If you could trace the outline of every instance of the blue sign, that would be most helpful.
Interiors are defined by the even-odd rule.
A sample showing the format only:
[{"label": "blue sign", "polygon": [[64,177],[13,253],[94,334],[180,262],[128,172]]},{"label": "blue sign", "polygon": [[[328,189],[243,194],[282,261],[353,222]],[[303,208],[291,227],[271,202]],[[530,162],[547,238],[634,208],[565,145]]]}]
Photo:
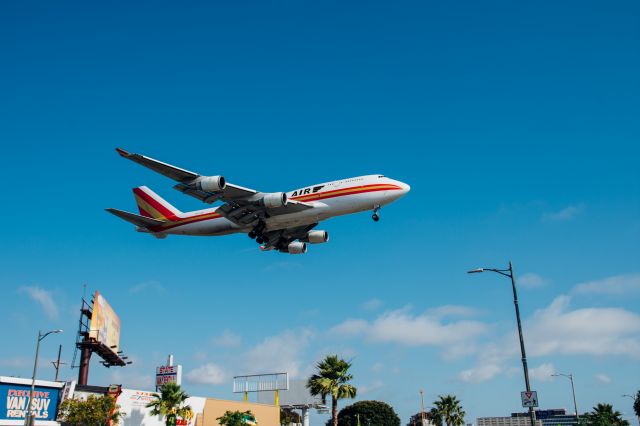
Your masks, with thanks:
[{"label": "blue sign", "polygon": [[[30,385],[0,383],[0,420],[24,420],[29,410],[29,405]],[[60,389],[47,387],[36,386],[34,391],[33,408],[37,420],[55,420],[57,416],[57,411],[59,400],[59,395]]]}]

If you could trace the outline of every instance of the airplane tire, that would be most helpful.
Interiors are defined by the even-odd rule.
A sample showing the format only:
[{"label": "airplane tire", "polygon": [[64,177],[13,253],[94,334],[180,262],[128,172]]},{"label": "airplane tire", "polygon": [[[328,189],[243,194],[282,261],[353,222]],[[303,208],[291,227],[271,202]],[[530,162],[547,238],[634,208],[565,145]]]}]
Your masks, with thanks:
[{"label": "airplane tire", "polygon": [[258,237],[257,236],[256,241],[258,244],[262,244],[264,241],[262,237]]},{"label": "airplane tire", "polygon": [[248,237],[252,239],[255,239],[256,237],[256,233],[254,231],[250,231],[248,234]]},{"label": "airplane tire", "polygon": [[373,213],[372,218],[375,222],[378,222],[380,218],[378,214],[374,214]]}]

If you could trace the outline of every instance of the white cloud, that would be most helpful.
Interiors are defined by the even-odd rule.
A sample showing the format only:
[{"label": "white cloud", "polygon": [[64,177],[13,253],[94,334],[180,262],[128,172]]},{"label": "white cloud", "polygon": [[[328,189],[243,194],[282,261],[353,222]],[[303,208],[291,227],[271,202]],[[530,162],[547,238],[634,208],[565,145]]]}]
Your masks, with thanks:
[{"label": "white cloud", "polygon": [[384,387],[384,382],[381,380],[377,380],[372,383],[368,385],[360,385],[357,387],[359,395],[363,395],[382,388]]},{"label": "white cloud", "polygon": [[[554,355],[623,356],[635,359],[640,358],[640,315],[620,308],[592,308],[570,309],[570,296],[559,296],[546,308],[536,311],[533,316],[524,322],[524,335],[529,358]],[[476,383],[490,380],[503,372],[508,374],[519,369],[514,369],[514,361],[520,357],[516,333],[510,332],[502,337],[498,342],[489,342],[475,350],[478,355],[475,367],[459,372],[458,379],[463,381]],[[530,370],[530,374],[538,380],[547,380],[553,369],[553,364],[544,364]]]},{"label": "white cloud", "polygon": [[49,319],[58,319],[59,313],[58,306],[54,300],[51,292],[36,286],[22,286],[17,290],[21,293],[26,293],[31,299],[39,304],[42,308]]},{"label": "white cloud", "polygon": [[377,362],[376,363],[375,362],[371,368],[371,371],[378,373],[382,371],[384,367],[383,363]]},{"label": "white cloud", "polygon": [[33,360],[29,360],[28,358],[14,357],[15,358],[0,359],[0,367],[19,368],[31,366],[33,365]]},{"label": "white cloud", "polygon": [[386,343],[397,343],[409,346],[431,345],[442,346],[469,341],[486,331],[486,325],[480,322],[465,320],[447,323],[442,323],[435,318],[427,315],[413,316],[403,311],[392,311],[381,316],[371,323],[367,332],[369,340]]},{"label": "white cloud", "polygon": [[451,317],[470,317],[479,313],[476,309],[464,306],[456,305],[445,305],[435,308],[429,309],[426,313],[427,315],[432,316],[436,318]]},{"label": "white cloud", "polygon": [[577,294],[624,295],[640,292],[640,274],[629,274],[627,275],[622,275],[614,276],[603,279],[578,284],[573,288],[573,292]]},{"label": "white cloud", "polygon": [[361,337],[371,342],[382,343],[393,343],[405,346],[436,346],[442,348],[442,357],[448,360],[461,358],[475,352],[477,347],[476,338],[487,331],[487,325],[481,322],[468,320],[445,321],[445,317],[456,316],[469,316],[475,313],[474,309],[461,306],[448,305],[428,310],[424,314],[416,315],[412,314],[406,309],[397,310],[385,313],[370,321],[362,319],[348,319],[330,329],[329,333],[350,337]]},{"label": "white cloud", "polygon": [[546,213],[542,216],[544,221],[554,222],[567,221],[572,219],[578,215],[584,212],[585,206],[582,202],[581,204],[573,205],[568,206],[558,211]]},{"label": "white cloud", "polygon": [[240,346],[242,340],[240,335],[233,333],[230,329],[225,329],[221,335],[213,338],[213,343],[217,346],[226,348],[230,348]]},{"label": "white cloud", "polygon": [[207,363],[190,371],[186,374],[186,378],[189,383],[194,384],[217,385],[225,383],[226,379],[226,375],[222,369],[218,365],[211,363]]},{"label": "white cloud", "polygon": [[245,361],[245,367],[248,373],[281,372],[288,372],[291,378],[296,378],[302,373],[301,368],[302,363],[301,358],[303,352],[306,348],[313,333],[307,329],[303,329],[298,331],[285,331],[280,334],[266,338],[261,342],[245,353],[244,357]]},{"label": "white cloud", "polygon": [[552,374],[556,373],[555,367],[550,363],[544,363],[537,367],[529,369],[529,374],[530,378],[535,380],[544,382],[553,380]]},{"label": "white cloud", "polygon": [[570,297],[566,296],[559,296],[546,308],[536,312],[527,323],[526,335],[527,343],[533,356],[540,356],[552,354],[581,354],[601,356],[606,355],[619,355],[640,358],[640,315],[625,310],[621,308],[585,308],[573,310],[569,310]]},{"label": "white cloud", "polygon": [[381,307],[383,303],[382,302],[382,301],[376,298],[374,298],[367,301],[362,304],[362,309],[369,311],[375,310]]},{"label": "white cloud", "polygon": [[347,319],[341,323],[331,328],[329,332],[342,335],[358,335],[366,332],[369,327],[369,323],[365,320],[359,319]]},{"label": "white cloud", "polygon": [[608,375],[601,373],[599,373],[594,376],[597,381],[603,384],[609,384],[613,381],[612,380]]},{"label": "white cloud", "polygon": [[464,382],[477,383],[487,381],[492,379],[502,372],[502,367],[496,364],[483,364],[467,370],[462,371],[458,375],[458,379]]},{"label": "white cloud", "polygon": [[135,294],[146,292],[151,292],[158,293],[162,294],[166,292],[165,287],[158,283],[154,281],[149,281],[147,282],[140,283],[129,288],[129,292]]},{"label": "white cloud", "polygon": [[543,287],[547,285],[549,282],[539,275],[532,273],[526,273],[522,275],[517,279],[517,284],[522,287],[531,289]]}]

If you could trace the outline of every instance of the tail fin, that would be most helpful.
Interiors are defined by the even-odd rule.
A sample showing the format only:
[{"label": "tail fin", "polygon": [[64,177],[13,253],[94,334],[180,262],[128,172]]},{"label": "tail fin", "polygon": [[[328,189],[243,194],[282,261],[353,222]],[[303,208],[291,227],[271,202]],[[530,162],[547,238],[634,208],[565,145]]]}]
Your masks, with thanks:
[{"label": "tail fin", "polygon": [[142,186],[133,189],[134,195],[141,215],[150,218],[163,221],[169,221],[176,220],[178,215],[183,213],[177,209],[146,186]]}]

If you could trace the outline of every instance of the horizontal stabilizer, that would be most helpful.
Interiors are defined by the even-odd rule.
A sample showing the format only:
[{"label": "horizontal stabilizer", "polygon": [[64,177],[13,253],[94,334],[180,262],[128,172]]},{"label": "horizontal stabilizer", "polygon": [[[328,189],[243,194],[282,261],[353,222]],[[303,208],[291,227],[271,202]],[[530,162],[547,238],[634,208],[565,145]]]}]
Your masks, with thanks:
[{"label": "horizontal stabilizer", "polygon": [[142,216],[128,212],[112,208],[108,208],[105,210],[122,219],[131,223],[139,227],[146,228],[156,227],[165,223],[164,221],[154,219]]}]

